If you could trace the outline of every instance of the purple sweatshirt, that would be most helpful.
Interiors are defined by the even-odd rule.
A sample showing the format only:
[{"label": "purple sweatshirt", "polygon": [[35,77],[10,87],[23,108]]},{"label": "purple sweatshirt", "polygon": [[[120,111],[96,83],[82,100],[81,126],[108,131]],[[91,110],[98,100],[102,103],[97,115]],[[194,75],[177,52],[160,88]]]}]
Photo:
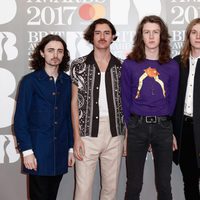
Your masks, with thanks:
[{"label": "purple sweatshirt", "polygon": [[172,115],[175,105],[176,101],[179,78],[179,71],[178,64],[174,60],[170,60],[169,62],[164,64],[160,64],[157,60],[150,60],[146,59],[141,62],[137,62],[133,60],[127,59],[122,63],[121,85],[122,105],[126,123],[127,123],[130,117],[131,113],[134,113],[141,116],[168,116]]}]

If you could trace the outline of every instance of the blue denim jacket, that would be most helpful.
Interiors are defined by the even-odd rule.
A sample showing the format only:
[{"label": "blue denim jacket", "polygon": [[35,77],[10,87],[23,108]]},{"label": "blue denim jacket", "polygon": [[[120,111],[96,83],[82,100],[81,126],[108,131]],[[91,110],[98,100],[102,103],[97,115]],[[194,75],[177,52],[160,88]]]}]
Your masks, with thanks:
[{"label": "blue denim jacket", "polygon": [[37,172],[23,168],[23,172],[38,175],[45,175],[49,176],[63,174],[67,172],[68,153],[68,149],[73,146],[73,139],[71,121],[71,81],[69,76],[61,71],[55,83],[53,77],[48,76],[45,70],[39,70],[26,75],[22,80],[19,89],[16,110],[14,118],[14,128],[18,144],[19,151],[24,151],[30,149],[32,149],[37,160],[38,167]]}]

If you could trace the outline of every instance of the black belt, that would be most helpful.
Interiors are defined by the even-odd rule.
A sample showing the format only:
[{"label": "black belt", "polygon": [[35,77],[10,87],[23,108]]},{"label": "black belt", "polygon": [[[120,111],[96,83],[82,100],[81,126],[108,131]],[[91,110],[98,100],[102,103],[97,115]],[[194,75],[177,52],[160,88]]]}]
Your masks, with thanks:
[{"label": "black belt", "polygon": [[193,117],[188,116],[184,115],[184,122],[191,123],[193,123]]},{"label": "black belt", "polygon": [[162,121],[166,121],[171,120],[171,117],[169,116],[140,116],[136,114],[131,114],[132,118],[133,117],[139,118],[137,119],[140,120],[144,122],[149,124],[153,124],[158,123]]}]

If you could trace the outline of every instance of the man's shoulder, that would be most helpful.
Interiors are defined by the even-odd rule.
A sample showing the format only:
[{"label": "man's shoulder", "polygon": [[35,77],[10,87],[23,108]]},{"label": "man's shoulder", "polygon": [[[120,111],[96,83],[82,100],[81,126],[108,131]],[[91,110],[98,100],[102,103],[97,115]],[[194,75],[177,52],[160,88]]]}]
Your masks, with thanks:
[{"label": "man's shoulder", "polygon": [[120,65],[123,63],[123,59],[115,56],[116,55],[111,54],[112,58],[112,60],[116,63]]},{"label": "man's shoulder", "polygon": [[71,81],[71,78],[69,74],[66,73],[68,72],[61,72],[62,77],[67,81]]},{"label": "man's shoulder", "polygon": [[180,63],[181,59],[181,55],[175,55],[177,56],[173,57],[173,61],[174,60],[178,63]]},{"label": "man's shoulder", "polygon": [[33,79],[36,75],[36,71],[32,71],[34,72],[31,72],[27,74],[22,77],[22,81],[29,81]]},{"label": "man's shoulder", "polygon": [[84,55],[86,56],[82,56],[77,58],[72,61],[71,65],[73,66],[78,64],[82,64],[85,63],[86,59],[87,59],[88,55]]}]

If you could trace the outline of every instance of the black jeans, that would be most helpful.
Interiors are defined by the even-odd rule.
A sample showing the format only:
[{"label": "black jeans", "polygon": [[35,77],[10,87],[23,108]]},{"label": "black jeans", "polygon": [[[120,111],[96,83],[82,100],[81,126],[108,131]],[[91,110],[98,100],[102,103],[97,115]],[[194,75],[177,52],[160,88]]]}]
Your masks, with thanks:
[{"label": "black jeans", "polygon": [[195,147],[193,131],[193,124],[189,122],[185,122],[183,128],[180,153],[181,151],[180,158],[180,167],[183,177],[184,187],[185,199],[188,200],[200,200],[199,182],[200,176],[200,168],[198,168],[197,163]]},{"label": "black jeans", "polygon": [[157,192],[157,200],[172,200],[171,185],[172,157],[173,152],[172,147],[172,124],[170,120],[161,121],[156,123],[151,124],[139,119],[140,118],[133,116],[130,120],[128,124],[128,129],[127,152],[127,184],[125,198],[127,200],[139,200],[142,188],[143,182],[143,174],[146,156],[150,143],[151,145],[154,158],[155,177],[155,181]]},{"label": "black jeans", "polygon": [[29,184],[30,200],[56,200],[58,190],[60,182],[61,182],[63,175],[53,176],[45,176],[29,175]]}]

